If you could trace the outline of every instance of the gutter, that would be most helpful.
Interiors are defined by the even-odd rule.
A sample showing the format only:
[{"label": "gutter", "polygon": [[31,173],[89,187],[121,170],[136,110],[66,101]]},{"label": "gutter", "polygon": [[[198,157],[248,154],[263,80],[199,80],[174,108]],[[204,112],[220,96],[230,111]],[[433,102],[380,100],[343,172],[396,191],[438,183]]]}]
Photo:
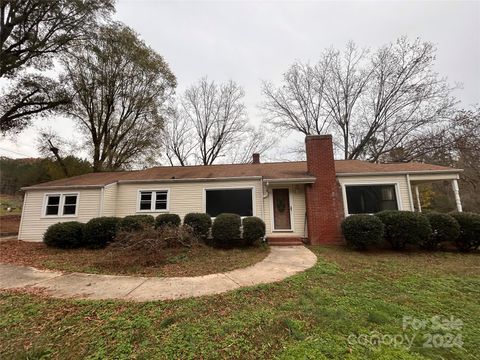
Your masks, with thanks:
[{"label": "gutter", "polygon": [[23,187],[19,190],[27,191],[28,190],[46,190],[67,189],[99,189],[104,187],[106,185],[59,185],[57,186],[37,186]]},{"label": "gutter", "polygon": [[464,171],[463,169],[449,169],[445,170],[432,170],[410,171],[394,171],[372,172],[346,173],[336,173],[336,177],[343,177],[364,176],[377,176],[400,175],[415,175],[420,174],[418,175],[443,174],[456,174],[460,173]]},{"label": "gutter", "polygon": [[265,181],[267,184],[271,183],[275,184],[276,183],[295,183],[300,184],[311,183],[315,183],[316,179],[317,178],[311,177],[307,178],[294,178],[274,179],[264,179],[264,183]]},{"label": "gutter", "polygon": [[229,177],[207,178],[193,178],[171,179],[149,179],[141,180],[143,179],[129,180],[118,180],[117,182],[118,184],[139,183],[175,183],[196,182],[219,181],[234,181],[245,180],[260,180],[263,178],[260,176],[245,176],[243,177]]}]

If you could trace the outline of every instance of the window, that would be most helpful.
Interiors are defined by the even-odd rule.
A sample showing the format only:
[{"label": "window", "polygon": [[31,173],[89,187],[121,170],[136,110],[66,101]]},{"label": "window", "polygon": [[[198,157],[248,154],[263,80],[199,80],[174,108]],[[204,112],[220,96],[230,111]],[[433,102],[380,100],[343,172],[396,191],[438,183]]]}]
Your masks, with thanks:
[{"label": "window", "polygon": [[139,211],[151,212],[160,211],[168,211],[168,190],[151,190],[145,191],[141,190],[139,197]]},{"label": "window", "polygon": [[253,194],[252,189],[205,189],[206,212],[211,216],[214,217],[221,213],[233,213],[242,216],[253,216]]},{"label": "window", "polygon": [[360,214],[364,213],[369,214],[384,210],[398,210],[397,195],[396,197],[395,185],[347,185],[346,190],[348,209],[348,214]]},{"label": "window", "polygon": [[47,194],[46,199],[44,213],[45,216],[76,216],[78,203],[78,194]]}]

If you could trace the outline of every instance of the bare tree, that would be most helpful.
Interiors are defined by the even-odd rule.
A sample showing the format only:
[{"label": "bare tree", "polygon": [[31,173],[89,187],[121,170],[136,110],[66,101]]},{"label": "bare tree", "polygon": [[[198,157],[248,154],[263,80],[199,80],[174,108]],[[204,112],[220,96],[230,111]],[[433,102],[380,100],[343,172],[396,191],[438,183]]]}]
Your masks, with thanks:
[{"label": "bare tree", "polygon": [[252,163],[252,154],[256,153],[260,154],[264,154],[274,146],[276,142],[276,138],[270,135],[264,127],[260,126],[257,130],[250,125],[241,140],[228,157],[230,163]]},{"label": "bare tree", "polygon": [[350,148],[348,158],[353,159],[363,157],[376,162],[381,155],[387,153],[422,134],[428,129],[435,126],[440,126],[442,122],[451,117],[453,108],[456,102],[450,94],[451,90],[445,79],[440,78],[433,70],[436,50],[431,43],[422,42],[418,39],[411,43],[405,38],[401,38],[396,43],[385,46],[378,50],[372,59],[373,73],[363,104],[363,110],[359,115],[353,128],[356,135],[349,144]]},{"label": "bare tree", "polygon": [[[54,59],[70,47],[72,43],[86,36],[91,30],[99,19],[110,14],[113,10],[113,0],[89,0],[81,1],[59,0],[54,1],[36,0],[1,0],[0,5],[0,78],[8,83],[0,103],[0,130],[4,133],[8,131],[19,131],[26,126],[31,118],[37,114],[48,111],[52,111],[61,105],[68,103],[70,99],[55,80],[48,76],[40,76],[39,72],[52,68]],[[33,77],[32,70],[38,72]]]},{"label": "bare tree", "polygon": [[164,130],[162,134],[162,144],[165,151],[164,154],[171,166],[178,164],[182,166],[188,165],[197,146],[197,142],[193,126],[188,117],[180,115],[181,110],[177,109],[171,110],[169,116],[168,116],[164,125]]},{"label": "bare tree", "polygon": [[[279,128],[298,131],[304,134],[318,134],[330,130],[335,136],[335,142],[343,151],[345,159],[367,159],[371,161],[378,161],[385,155],[420,140],[428,130],[441,131],[445,121],[451,117],[455,101],[451,95],[451,90],[446,81],[433,71],[436,50],[432,44],[418,39],[410,43],[406,38],[400,38],[396,43],[385,45],[370,55],[367,50],[360,50],[351,42],[342,53],[327,49],[317,67],[295,64],[284,78],[284,86],[275,90],[270,84],[265,85],[263,91],[266,98],[263,108],[267,113],[268,120]],[[308,104],[316,104],[317,112],[308,111]],[[322,127],[315,124],[327,125]]]},{"label": "bare tree", "polygon": [[241,137],[247,129],[247,118],[244,102],[243,104],[244,91],[239,85],[232,81],[218,85],[214,82],[209,82],[205,77],[196,84],[187,89],[181,101],[183,114],[193,126],[195,132],[197,143],[197,150],[195,154],[199,163],[205,165],[211,165],[220,157],[225,156],[239,142]]},{"label": "bare tree", "polygon": [[268,122],[274,127],[278,129],[299,131],[306,135],[311,134],[319,134],[327,130],[329,126],[329,113],[325,112],[324,103],[324,89],[330,62],[330,53],[325,54],[323,62],[314,67],[307,64],[295,63],[290,68],[284,75],[283,80],[283,85],[280,87],[274,87],[272,83],[264,82],[262,91],[266,99],[261,105]]},{"label": "bare tree", "polygon": [[[327,65],[327,78],[325,82],[325,96],[326,109],[332,118],[335,125],[334,130],[340,134],[340,140],[336,142],[343,151],[345,159],[349,157],[349,147],[351,136],[352,124],[355,120],[356,108],[359,104],[360,100],[366,89],[374,68],[370,66],[365,66],[368,50],[359,50],[353,42],[349,42],[343,52],[329,50],[327,54],[331,59]],[[319,76],[324,76],[322,72]]]},{"label": "bare tree", "polygon": [[67,80],[75,96],[68,112],[78,123],[87,136],[87,146],[91,149],[94,171],[115,170],[129,166],[143,156],[147,156],[152,153],[158,153],[160,145],[159,139],[163,123],[162,108],[176,85],[176,80],[163,58],[143,43],[132,30],[120,24],[114,24],[100,28],[98,33],[82,46],[75,49],[64,62],[67,72]]}]

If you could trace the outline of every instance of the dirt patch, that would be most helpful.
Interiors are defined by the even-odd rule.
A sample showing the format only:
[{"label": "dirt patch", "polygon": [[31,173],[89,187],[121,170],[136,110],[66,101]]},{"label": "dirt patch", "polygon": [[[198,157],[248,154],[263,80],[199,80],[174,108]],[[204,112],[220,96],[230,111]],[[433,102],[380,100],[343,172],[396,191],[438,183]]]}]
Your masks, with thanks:
[{"label": "dirt patch", "polygon": [[0,236],[2,236],[13,235],[18,234],[20,223],[21,216],[19,215],[1,215],[0,218]]},{"label": "dirt patch", "polygon": [[26,242],[18,241],[5,241],[0,243],[0,262],[68,272],[78,272],[104,274],[154,276],[166,277],[183,276],[197,276],[228,271],[252,265],[264,259],[269,253],[268,247],[264,246],[251,247],[243,249],[217,249],[202,245],[186,248],[165,249],[165,254],[158,263],[145,266],[139,259],[139,255],[134,252],[128,252],[109,247],[102,249],[74,249],[68,250],[49,248],[42,243],[34,242]]}]

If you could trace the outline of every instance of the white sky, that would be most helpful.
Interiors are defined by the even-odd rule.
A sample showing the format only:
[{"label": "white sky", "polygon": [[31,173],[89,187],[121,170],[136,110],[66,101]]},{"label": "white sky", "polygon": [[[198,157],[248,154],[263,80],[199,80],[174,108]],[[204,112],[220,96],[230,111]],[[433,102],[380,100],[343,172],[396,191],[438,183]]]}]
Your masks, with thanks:
[{"label": "white sky", "polygon": [[[235,80],[244,87],[250,120],[254,125],[262,120],[256,105],[262,101],[261,90],[261,80],[270,80],[277,84],[290,64],[296,60],[316,62],[322,50],[328,47],[343,48],[347,41],[352,40],[362,47],[377,47],[404,35],[435,43],[438,47],[436,67],[440,75],[448,77],[450,84],[463,83],[463,89],[455,92],[462,106],[467,107],[480,102],[480,1],[370,2],[272,1],[172,1],[150,0],[117,0],[117,11],[116,18],[136,30],[142,39],[165,58],[178,80],[177,94],[204,75],[215,81]],[[75,137],[74,125],[67,119],[42,119],[13,139],[0,139],[0,155],[15,157],[38,156],[35,145],[38,128],[52,127],[68,138]]]}]

